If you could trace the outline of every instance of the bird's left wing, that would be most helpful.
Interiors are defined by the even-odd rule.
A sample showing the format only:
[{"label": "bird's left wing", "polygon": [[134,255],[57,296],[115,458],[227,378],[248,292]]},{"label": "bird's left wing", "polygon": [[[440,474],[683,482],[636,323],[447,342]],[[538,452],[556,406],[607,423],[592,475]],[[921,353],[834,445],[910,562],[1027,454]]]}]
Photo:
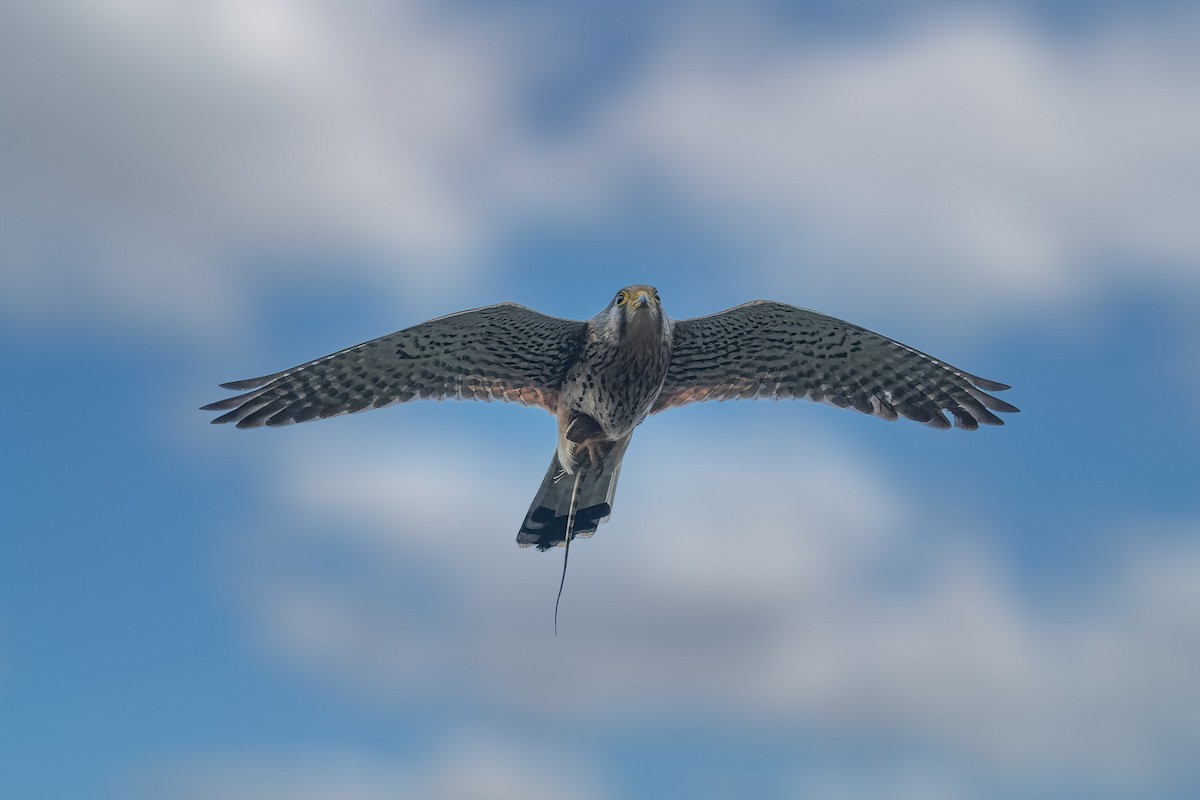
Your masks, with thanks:
[{"label": "bird's left wing", "polygon": [[211,421],[215,423],[236,422],[238,428],[285,425],[381,407],[418,398],[455,398],[513,401],[554,410],[564,376],[581,352],[587,324],[548,316],[516,304],[506,303],[444,316],[271,375],[223,384],[222,388],[250,391],[206,405],[203,410],[228,412]]},{"label": "bird's left wing", "polygon": [[653,412],[698,401],[764,397],[805,398],[851,408],[894,421],[899,416],[941,428],[951,427],[943,412],[950,411],[958,428],[975,429],[981,424],[1000,425],[1004,422],[992,412],[1015,412],[1019,409],[985,392],[1008,389],[1006,385],[969,374],[917,350],[842,320],[781,303],[758,300],[706,317],[677,321],[674,326],[673,350],[667,376]]}]

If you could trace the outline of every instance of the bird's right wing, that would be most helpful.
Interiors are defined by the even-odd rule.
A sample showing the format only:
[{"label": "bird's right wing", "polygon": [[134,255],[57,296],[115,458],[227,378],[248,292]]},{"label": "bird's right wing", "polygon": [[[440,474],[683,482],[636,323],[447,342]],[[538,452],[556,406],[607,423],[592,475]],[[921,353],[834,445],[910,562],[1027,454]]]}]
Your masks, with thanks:
[{"label": "bird's right wing", "polygon": [[776,302],[754,301],[710,316],[677,321],[674,326],[673,350],[666,380],[653,412],[697,401],[763,397],[808,398],[894,420],[899,416],[944,429],[951,425],[942,413],[949,410],[959,428],[974,429],[981,424],[1003,425],[994,412],[1017,412],[1015,407],[983,391],[1000,391],[1010,387],[967,373],[917,350],[853,324],[811,311]]},{"label": "bird's right wing", "polygon": [[222,388],[250,391],[206,405],[203,410],[228,412],[211,421],[217,423],[236,422],[238,428],[285,425],[381,407],[418,398],[456,398],[511,401],[555,410],[559,390],[569,367],[577,360],[583,346],[587,323],[547,316],[510,302],[441,317],[268,376],[222,384]]}]

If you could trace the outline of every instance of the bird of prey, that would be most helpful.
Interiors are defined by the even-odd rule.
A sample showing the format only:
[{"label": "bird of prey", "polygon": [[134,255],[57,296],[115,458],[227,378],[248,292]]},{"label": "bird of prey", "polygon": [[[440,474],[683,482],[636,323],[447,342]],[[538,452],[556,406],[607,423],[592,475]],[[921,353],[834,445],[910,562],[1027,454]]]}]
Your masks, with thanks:
[{"label": "bird of prey", "polygon": [[610,515],[622,459],[636,427],[652,414],[692,402],[744,398],[807,398],[891,420],[903,417],[937,428],[954,426],[968,430],[1004,423],[994,412],[1017,412],[1014,406],[989,394],[1010,387],[966,372],[908,346],[845,321],[778,302],[755,301],[697,319],[671,320],[664,311],[656,288],[638,284],[619,291],[602,311],[586,322],[553,317],[510,302],[444,316],[273,374],[221,385],[243,393],[203,406],[203,410],[224,412],[213,423],[236,423],[238,428],[286,425],[382,407],[419,398],[501,400],[541,407],[558,417],[558,441],[551,463],[517,535],[518,544],[545,550],[592,534]]}]

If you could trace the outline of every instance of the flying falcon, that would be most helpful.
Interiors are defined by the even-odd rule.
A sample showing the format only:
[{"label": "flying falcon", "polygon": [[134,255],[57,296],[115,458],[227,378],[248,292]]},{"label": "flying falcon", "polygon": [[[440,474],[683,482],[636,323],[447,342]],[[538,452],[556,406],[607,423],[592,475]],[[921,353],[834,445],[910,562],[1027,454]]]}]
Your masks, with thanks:
[{"label": "flying falcon", "polygon": [[238,428],[285,425],[346,414],[412,400],[454,398],[509,401],[541,407],[558,417],[558,442],[551,464],[517,535],[518,544],[543,550],[592,534],[610,515],[622,459],[635,428],[653,413],[698,401],[743,398],[808,398],[891,420],[903,417],[937,428],[953,425],[968,430],[1004,423],[994,412],[1017,412],[1014,406],[989,394],[1010,387],[963,371],[905,345],[845,321],[778,302],[753,301],[710,316],[674,321],[667,317],[655,288],[638,284],[619,291],[600,314],[585,322],[551,317],[510,302],[444,316],[271,375],[223,384],[223,388],[245,392],[204,406],[203,410],[224,412],[213,423],[236,423]]}]

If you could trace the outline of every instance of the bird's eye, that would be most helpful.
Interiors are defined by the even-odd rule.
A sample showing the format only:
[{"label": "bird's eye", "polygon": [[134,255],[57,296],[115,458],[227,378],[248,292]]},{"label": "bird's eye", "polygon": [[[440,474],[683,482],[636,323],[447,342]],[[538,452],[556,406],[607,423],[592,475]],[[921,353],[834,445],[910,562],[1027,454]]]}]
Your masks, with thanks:
[{"label": "bird's eye", "polygon": [[653,290],[653,295],[654,299],[656,302],[660,302],[660,298],[659,293],[657,289]]},{"label": "bird's eye", "polygon": [[616,295],[615,302],[618,306],[626,303],[627,297],[626,292],[622,291]]}]

